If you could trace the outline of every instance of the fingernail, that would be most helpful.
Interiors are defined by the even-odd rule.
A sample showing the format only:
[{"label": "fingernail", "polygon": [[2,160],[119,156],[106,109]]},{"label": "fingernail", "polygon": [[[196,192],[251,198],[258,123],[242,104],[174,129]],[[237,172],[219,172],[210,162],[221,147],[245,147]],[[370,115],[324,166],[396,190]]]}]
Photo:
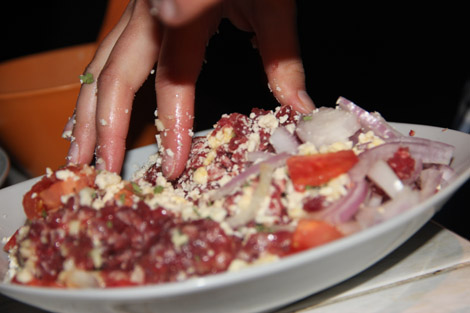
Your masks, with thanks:
[{"label": "fingernail", "polygon": [[79,149],[78,145],[76,141],[72,141],[69,149],[67,159],[68,163],[78,163]]},{"label": "fingernail", "polygon": [[315,109],[315,107],[314,103],[311,99],[310,97],[305,90],[299,90],[298,93],[298,97],[300,101],[300,107],[305,111],[301,113],[309,113]]}]

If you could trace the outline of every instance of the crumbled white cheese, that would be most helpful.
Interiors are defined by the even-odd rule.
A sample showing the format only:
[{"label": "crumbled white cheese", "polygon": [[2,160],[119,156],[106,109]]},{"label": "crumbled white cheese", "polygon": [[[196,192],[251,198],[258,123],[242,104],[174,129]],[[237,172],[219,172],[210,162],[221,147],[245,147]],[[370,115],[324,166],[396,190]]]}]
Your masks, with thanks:
[{"label": "crumbled white cheese", "polygon": [[155,125],[157,129],[157,130],[161,132],[165,130],[165,128],[161,120],[159,119],[155,119]]},{"label": "crumbled white cheese", "polygon": [[118,174],[111,172],[106,171],[102,171],[100,172],[99,172],[95,179],[95,183],[99,188],[104,190],[112,186],[120,183],[122,179],[121,178]]},{"label": "crumbled white cheese", "polygon": [[189,236],[183,233],[178,229],[172,229],[171,232],[171,239],[173,244],[177,250],[181,250],[180,249],[183,245],[187,244],[189,240]]},{"label": "crumbled white cheese", "polygon": [[193,179],[197,184],[201,184],[202,185],[207,184],[208,177],[208,173],[205,167],[199,167],[193,174]]},{"label": "crumbled white cheese", "polygon": [[274,129],[278,127],[279,123],[276,117],[272,113],[268,113],[259,117],[258,124],[259,126],[265,128]]},{"label": "crumbled white cheese", "polygon": [[210,148],[215,149],[222,145],[230,142],[234,135],[235,134],[232,127],[224,127],[223,129],[217,132],[213,137],[211,133],[209,134],[208,135],[208,143]]},{"label": "crumbled white cheese", "polygon": [[63,169],[65,170],[60,170],[55,172],[55,175],[57,179],[64,180],[64,181],[70,178],[76,181],[77,179],[78,181],[80,177],[78,175],[71,171],[67,169]]}]

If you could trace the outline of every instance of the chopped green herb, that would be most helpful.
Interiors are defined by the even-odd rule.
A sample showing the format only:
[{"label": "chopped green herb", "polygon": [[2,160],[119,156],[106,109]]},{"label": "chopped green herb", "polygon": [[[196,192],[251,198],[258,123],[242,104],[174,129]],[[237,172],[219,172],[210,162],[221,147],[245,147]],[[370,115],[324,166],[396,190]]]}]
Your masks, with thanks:
[{"label": "chopped green herb", "polygon": [[319,189],[321,188],[317,186],[305,185],[305,190],[312,190]]},{"label": "chopped green herb", "polygon": [[134,193],[141,193],[142,191],[141,187],[136,183],[134,182],[130,183],[132,184],[132,186]]},{"label": "chopped green herb", "polygon": [[108,221],[107,220],[106,225],[108,228],[112,228],[113,226],[113,222],[112,221]]},{"label": "chopped green herb", "polygon": [[41,216],[44,218],[48,217],[47,216],[47,212],[44,208],[42,212],[41,211]]},{"label": "chopped green herb", "polygon": [[198,217],[201,217],[201,213],[200,215],[198,208],[195,206],[193,206],[193,210]]},{"label": "chopped green herb", "polygon": [[83,84],[92,84],[94,81],[93,74],[88,72],[88,73],[79,76],[80,82]]},{"label": "chopped green herb", "polygon": [[120,201],[123,205],[125,202],[125,194],[123,193],[121,194],[120,195]]},{"label": "chopped green herb", "polygon": [[256,223],[255,228],[257,232],[269,233],[273,232],[273,229],[272,228],[262,224],[257,224]]},{"label": "chopped green herb", "polygon": [[313,120],[311,119],[314,118],[310,115],[306,115],[308,116],[304,116],[303,119],[305,121]]},{"label": "chopped green herb", "polygon": [[163,192],[164,188],[163,186],[159,185],[155,187],[154,190],[154,194],[158,194]]}]

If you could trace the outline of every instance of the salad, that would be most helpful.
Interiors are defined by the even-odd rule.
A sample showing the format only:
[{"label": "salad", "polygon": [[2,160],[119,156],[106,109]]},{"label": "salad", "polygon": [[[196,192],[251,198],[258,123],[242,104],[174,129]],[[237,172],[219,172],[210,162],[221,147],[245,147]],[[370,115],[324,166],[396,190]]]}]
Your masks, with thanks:
[{"label": "salad", "polygon": [[173,152],[161,149],[127,182],[118,175],[86,165],[69,165],[55,171],[51,170],[24,195],[23,204],[27,220],[9,239],[4,249],[10,256],[10,269],[6,279],[13,283],[28,285],[67,288],[98,288],[152,284],[178,281],[228,271],[238,271],[244,268],[270,262],[344,237],[392,218],[433,195],[452,180],[454,172],[450,166],[455,148],[448,144],[399,133],[377,113],[368,112],[347,99],[340,97],[335,108],[320,108],[308,115],[302,115],[286,106],[270,111],[255,108],[249,116],[236,113],[223,115],[206,136],[193,138],[191,153],[184,173],[176,181],[166,181],[161,170],[162,155]]}]

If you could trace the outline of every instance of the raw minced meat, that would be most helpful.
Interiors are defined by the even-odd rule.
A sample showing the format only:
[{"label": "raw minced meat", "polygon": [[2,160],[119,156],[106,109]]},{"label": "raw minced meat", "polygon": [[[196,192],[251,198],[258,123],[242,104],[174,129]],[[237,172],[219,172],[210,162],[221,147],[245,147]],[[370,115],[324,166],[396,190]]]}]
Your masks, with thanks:
[{"label": "raw minced meat", "polygon": [[[136,173],[132,181],[124,181],[116,174],[98,170],[86,165],[70,165],[54,172],[50,171],[25,195],[23,202],[28,221],[11,238],[4,248],[11,257],[11,281],[20,284],[61,287],[109,287],[171,282],[228,271],[239,270],[247,266],[269,262],[338,239],[403,212],[403,197],[409,199],[406,209],[432,194],[447,183],[453,148],[445,144],[400,135],[378,115],[367,112],[344,98],[339,98],[338,108],[324,108],[304,117],[287,106],[271,111],[254,109],[249,116],[234,113],[222,116],[208,135],[194,138],[186,169],[176,181],[168,182],[161,173],[162,151],[150,157],[148,163]],[[321,132],[322,139],[315,138],[317,126],[321,111],[321,123],[328,126],[327,118],[348,120],[346,126],[337,125],[326,132]],[[439,151],[434,159],[428,154],[433,151]],[[347,138],[337,143],[331,138]],[[313,142],[329,142],[320,147]]]}]

